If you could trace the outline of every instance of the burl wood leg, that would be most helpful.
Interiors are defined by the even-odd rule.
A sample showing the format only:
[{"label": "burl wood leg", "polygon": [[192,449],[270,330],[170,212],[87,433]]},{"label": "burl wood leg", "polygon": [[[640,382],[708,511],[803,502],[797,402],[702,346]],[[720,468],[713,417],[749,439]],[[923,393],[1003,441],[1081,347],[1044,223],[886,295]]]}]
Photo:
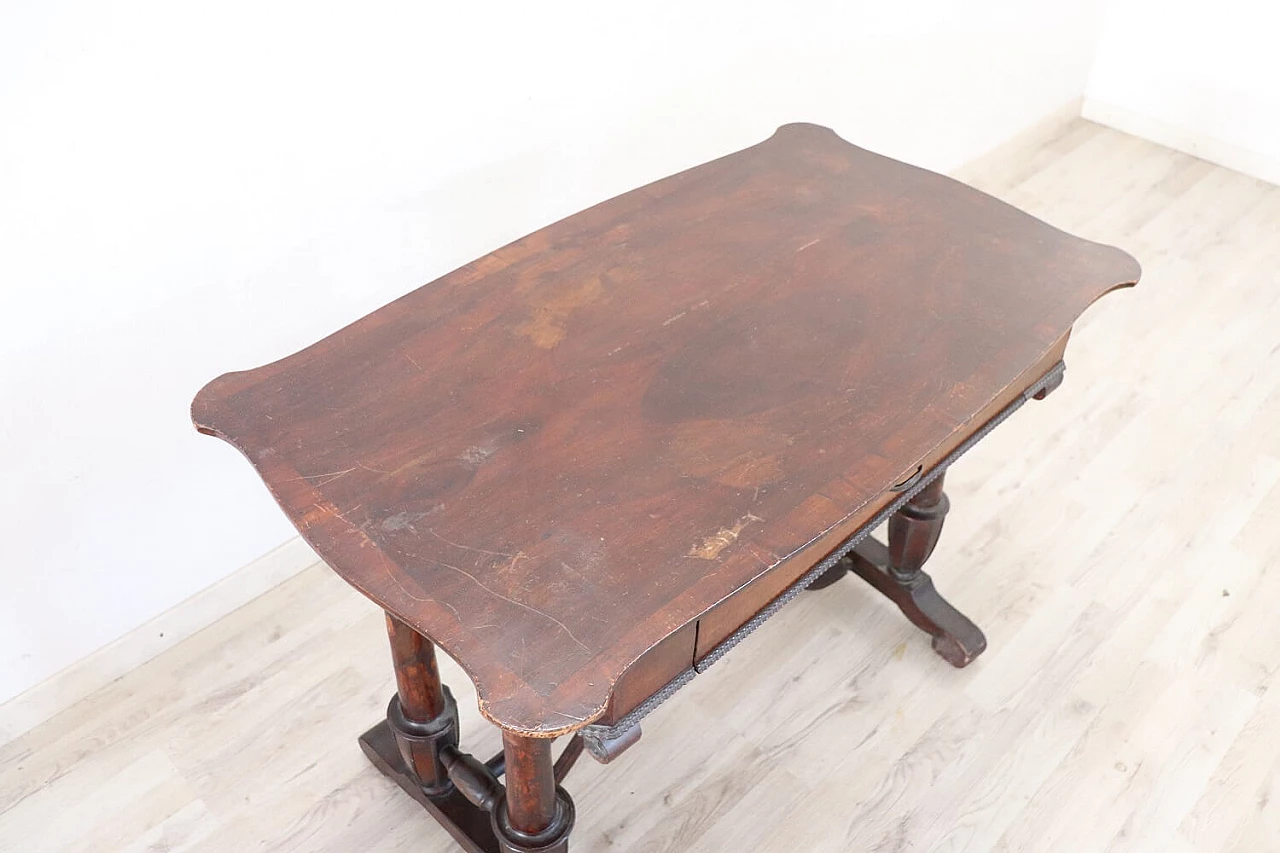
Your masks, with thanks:
[{"label": "burl wood leg", "polygon": [[567,853],[569,834],[573,826],[575,814],[572,801],[564,790],[558,787],[553,763],[550,739],[525,737],[503,732],[506,781],[505,792],[492,812],[493,829],[502,853]]},{"label": "burl wood leg", "polygon": [[915,625],[932,635],[934,651],[955,667],[965,667],[986,648],[986,639],[978,627],[941,597],[928,574],[922,568],[937,543],[950,502],[943,491],[943,475],[940,474],[890,518],[888,548],[869,538],[858,545],[850,556],[853,571],[893,601]]}]

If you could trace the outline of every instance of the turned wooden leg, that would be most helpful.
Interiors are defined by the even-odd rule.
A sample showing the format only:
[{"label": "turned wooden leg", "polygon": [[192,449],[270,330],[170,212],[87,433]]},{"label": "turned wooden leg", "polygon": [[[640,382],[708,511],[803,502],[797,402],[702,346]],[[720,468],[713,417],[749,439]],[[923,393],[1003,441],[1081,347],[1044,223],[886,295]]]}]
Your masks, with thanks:
[{"label": "turned wooden leg", "polygon": [[502,853],[568,853],[568,837],[574,821],[574,805],[566,792],[557,786],[552,757],[552,739],[523,737],[504,731],[505,779],[505,794],[493,811],[493,828]]},{"label": "turned wooden leg", "polygon": [[939,538],[949,506],[949,501],[943,490],[944,474],[940,474],[898,510],[889,520],[889,547],[892,575],[901,582],[909,583],[919,575],[925,563],[931,555]]},{"label": "turned wooden leg", "polygon": [[852,552],[852,570],[892,600],[913,623],[933,636],[933,649],[953,666],[964,667],[986,649],[986,640],[980,629],[939,595],[930,577],[922,570],[938,540],[950,504],[943,490],[943,474],[939,475],[890,517],[888,549],[869,538]]},{"label": "turned wooden leg", "polygon": [[433,644],[402,621],[388,614],[386,620],[397,684],[397,695],[393,697],[388,708],[387,718],[405,766],[417,779],[425,793],[435,796],[447,792],[451,786],[441,756],[446,747],[456,747],[458,742],[458,720],[456,703],[446,687],[441,683]]}]

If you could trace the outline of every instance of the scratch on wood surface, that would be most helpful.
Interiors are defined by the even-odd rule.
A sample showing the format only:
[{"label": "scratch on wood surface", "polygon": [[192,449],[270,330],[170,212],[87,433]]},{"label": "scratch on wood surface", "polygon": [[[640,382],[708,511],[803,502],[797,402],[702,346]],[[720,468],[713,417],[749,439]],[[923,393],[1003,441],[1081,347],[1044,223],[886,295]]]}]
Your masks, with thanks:
[{"label": "scratch on wood surface", "polygon": [[[344,513],[338,511],[335,505],[329,504],[323,506],[317,503],[312,504],[317,509],[328,514],[335,516],[341,519],[353,528],[358,529],[355,524],[348,519]],[[347,511],[349,512],[357,509],[363,504],[359,504]]]},{"label": "scratch on wood surface", "polygon": [[667,326],[683,317],[687,314],[687,311],[682,311],[666,320],[662,324],[663,327]]},{"label": "scratch on wood surface", "polygon": [[431,510],[411,513],[405,510],[383,519],[379,526],[385,531],[390,532],[407,529],[417,532],[414,524],[432,514],[436,508]]},{"label": "scratch on wood surface", "polygon": [[575,716],[558,711],[551,711],[552,714],[577,722],[582,722],[586,720],[586,717]]},{"label": "scratch on wood surface", "polygon": [[[349,526],[350,532],[362,538],[361,548],[367,544],[373,545],[384,573],[390,582],[410,599],[419,602],[433,602],[449,610],[460,624],[464,623],[455,607],[442,599],[418,595],[404,585],[394,570],[390,561],[384,552],[362,527],[355,525],[332,505],[313,504],[317,510],[341,519]],[[447,567],[466,576],[478,585],[495,596],[539,615],[553,622],[568,634],[571,640],[589,653],[589,648],[579,641],[569,628],[553,617],[537,609],[503,595],[487,587],[473,575],[458,567],[429,558],[423,558],[433,563]],[[525,556],[519,552],[514,559]],[[494,627],[489,624],[477,627]],[[428,531],[439,538],[433,531]],[[482,552],[493,554],[498,552]]]},{"label": "scratch on wood surface", "polygon": [[321,486],[331,482],[353,471],[362,466],[357,465],[340,471],[330,472],[308,475],[301,475],[297,477],[291,478],[285,482],[291,482],[301,480],[311,481],[318,480],[320,481],[310,483],[315,486]]},{"label": "scratch on wood surface", "polygon": [[[453,611],[453,607],[442,601],[433,598],[417,595],[407,588],[396,575],[389,560],[384,552],[368,534],[364,528],[351,522],[331,504],[314,503],[314,507],[324,513],[341,519],[348,527],[348,532],[360,538],[360,547],[373,546],[373,551],[378,557],[382,568],[389,581],[410,599],[421,602],[434,601]],[[309,513],[299,520],[305,530],[311,523]],[[458,614],[454,610],[455,618]]]},{"label": "scratch on wood surface", "polygon": [[762,519],[749,513],[737,521],[732,527],[722,528],[714,534],[706,538],[700,543],[695,543],[686,556],[707,560],[715,560],[722,551],[739,538],[742,530],[754,521],[761,521]]},{"label": "scratch on wood surface", "polygon": [[421,365],[410,355],[406,352],[403,356],[411,363],[420,371],[425,372]]},{"label": "scratch on wood surface", "polygon": [[448,545],[453,547],[478,553],[485,554],[512,559],[516,559],[518,555],[502,552],[498,552],[469,546],[458,543],[441,536],[432,529],[427,529],[427,533]]},{"label": "scratch on wood surface", "polygon": [[821,238],[816,238],[812,240],[799,247],[796,251],[797,254],[814,245],[820,242]]},{"label": "scratch on wood surface", "polygon": [[532,606],[507,596],[490,588],[471,573],[457,566],[429,558],[423,558],[430,562],[452,570],[465,576],[487,592],[496,597],[542,617],[550,621],[562,629],[574,643],[589,653],[591,650],[576,637],[573,633],[564,623],[552,616]]},{"label": "scratch on wood surface", "polygon": [[374,551],[379,556],[384,572],[393,585],[395,585],[401,592],[412,600],[420,602],[435,601],[434,599],[417,595],[403,585],[394,572],[390,563],[383,551],[375,546]]}]

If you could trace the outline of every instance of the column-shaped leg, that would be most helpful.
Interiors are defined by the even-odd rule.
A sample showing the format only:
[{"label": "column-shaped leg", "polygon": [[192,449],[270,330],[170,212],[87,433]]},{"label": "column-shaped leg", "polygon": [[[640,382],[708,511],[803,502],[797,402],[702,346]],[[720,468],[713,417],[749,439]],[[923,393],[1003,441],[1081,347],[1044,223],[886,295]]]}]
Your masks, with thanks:
[{"label": "column-shaped leg", "polygon": [[949,500],[943,491],[944,474],[940,474],[914,496],[889,519],[889,546],[891,573],[900,583],[909,584],[920,577],[923,566],[931,555],[939,538],[949,507]]},{"label": "column-shaped leg", "polygon": [[458,724],[457,707],[447,688],[441,683],[433,644],[412,628],[388,613],[386,620],[397,684],[397,695],[392,698],[387,713],[388,722],[405,765],[416,777],[426,794],[434,796],[449,791],[450,783],[441,759],[441,751],[447,746],[458,746]]},{"label": "column-shaped leg", "polygon": [[950,504],[943,490],[943,475],[939,474],[890,518],[888,549],[868,539],[851,554],[852,570],[869,582],[894,602],[913,624],[932,635],[934,651],[954,666],[963,668],[986,648],[986,639],[978,627],[940,596],[928,574],[922,568],[936,545]]},{"label": "column-shaped leg", "polygon": [[568,853],[568,837],[574,821],[574,806],[567,793],[556,785],[550,739],[524,737],[504,731],[503,736],[505,760],[505,796],[493,811],[493,827],[502,853]]}]

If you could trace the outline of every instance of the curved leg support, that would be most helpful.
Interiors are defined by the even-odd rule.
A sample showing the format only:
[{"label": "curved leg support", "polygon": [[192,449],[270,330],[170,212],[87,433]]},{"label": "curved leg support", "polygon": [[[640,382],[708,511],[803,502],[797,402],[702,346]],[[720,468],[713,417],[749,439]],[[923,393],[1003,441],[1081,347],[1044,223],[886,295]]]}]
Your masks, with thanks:
[{"label": "curved leg support", "polygon": [[851,554],[852,570],[895,603],[913,624],[932,635],[934,650],[946,661],[956,667],[964,667],[985,650],[986,640],[980,629],[941,596],[923,567],[937,543],[950,503],[942,490],[944,476],[940,474],[892,516],[889,522],[889,547],[870,539],[864,540]]}]

